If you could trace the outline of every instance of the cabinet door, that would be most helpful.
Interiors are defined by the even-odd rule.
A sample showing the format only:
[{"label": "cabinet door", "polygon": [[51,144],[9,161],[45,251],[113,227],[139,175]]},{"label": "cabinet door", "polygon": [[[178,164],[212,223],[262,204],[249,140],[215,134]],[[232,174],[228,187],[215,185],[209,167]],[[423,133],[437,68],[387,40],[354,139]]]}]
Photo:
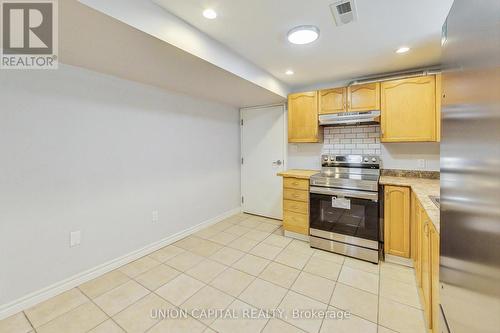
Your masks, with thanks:
[{"label": "cabinet door", "polygon": [[320,141],[318,117],[318,93],[316,92],[308,92],[292,94],[288,96],[288,142],[318,142]]},{"label": "cabinet door", "polygon": [[421,285],[422,291],[424,312],[424,316],[426,320],[427,327],[430,328],[431,324],[431,253],[430,230],[430,222],[425,213],[424,214],[423,232],[422,237],[422,281]]},{"label": "cabinet door", "polygon": [[415,267],[417,284],[420,288],[422,279],[422,246],[423,224],[423,218],[422,220],[423,209],[418,199],[415,199],[415,234],[416,232],[415,239]]},{"label": "cabinet door", "polygon": [[436,141],[440,143],[441,137],[441,106],[442,100],[441,100],[443,92],[442,91],[441,74],[437,74],[435,79],[436,81]]},{"label": "cabinet door", "polygon": [[436,141],[436,117],[435,76],[427,76],[383,82],[381,85],[381,123],[382,131],[381,142],[405,142],[428,141]]},{"label": "cabinet door", "polygon": [[410,211],[410,256],[411,258],[415,263],[416,259],[416,250],[417,248],[416,243],[417,245],[416,238],[417,233],[416,212],[416,204],[417,200],[416,197],[413,192],[411,192]]},{"label": "cabinet door", "polygon": [[285,230],[305,235],[309,235],[309,222],[308,215],[294,212],[285,210],[283,213],[283,226],[284,230]]},{"label": "cabinet door", "polygon": [[440,289],[439,280],[440,250],[440,240],[439,235],[433,226],[430,229],[431,253],[431,306],[432,328],[433,332],[439,332],[439,293]]},{"label": "cabinet door", "polygon": [[319,93],[319,114],[326,114],[337,113],[346,111],[346,88],[334,88],[332,89],[321,90]]},{"label": "cabinet door", "polygon": [[363,111],[380,110],[380,83],[372,83],[357,85],[352,86],[348,87],[348,111]]},{"label": "cabinet door", "polygon": [[409,258],[410,252],[409,235],[410,237],[410,191],[408,187],[390,186],[385,186],[384,227],[384,245],[385,253],[399,256]]}]

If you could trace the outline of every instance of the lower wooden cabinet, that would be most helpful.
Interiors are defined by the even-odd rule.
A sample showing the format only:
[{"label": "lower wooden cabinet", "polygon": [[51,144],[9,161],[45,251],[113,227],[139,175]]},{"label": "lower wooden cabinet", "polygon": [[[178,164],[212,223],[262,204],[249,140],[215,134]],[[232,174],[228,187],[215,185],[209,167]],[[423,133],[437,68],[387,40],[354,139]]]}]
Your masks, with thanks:
[{"label": "lower wooden cabinet", "polygon": [[412,214],[411,221],[414,221],[415,226],[411,228],[411,232],[416,234],[411,236],[412,242],[412,249],[414,246],[415,254],[413,261],[416,273],[417,282],[427,328],[432,330],[432,332],[438,332],[439,324],[439,293],[440,289],[439,282],[439,245],[439,234],[417,198],[412,199]]},{"label": "lower wooden cabinet", "polygon": [[402,257],[409,258],[410,256],[410,190],[408,187],[392,186],[385,186],[384,215],[384,249],[385,253]]},{"label": "lower wooden cabinet", "polygon": [[287,231],[308,236],[309,234],[309,180],[290,177],[283,177],[283,227],[285,231]]},{"label": "lower wooden cabinet", "polygon": [[430,228],[430,222],[424,212],[424,217],[422,220],[422,240],[421,246],[422,250],[421,259],[421,293],[423,302],[424,314],[428,328],[431,328],[432,321],[431,312],[431,255]]},{"label": "lower wooden cabinet", "polygon": [[[427,328],[434,332],[439,332],[439,295],[440,291],[439,276],[440,244],[439,234],[416,195],[407,187],[395,186],[385,186],[384,229],[384,245],[385,253],[412,259],[415,270],[416,278]],[[410,213],[408,225],[406,225],[406,211]]]},{"label": "lower wooden cabinet", "polygon": [[417,199],[414,193],[412,192],[411,191],[410,198],[410,251],[410,258],[415,261],[417,254],[417,249],[416,245],[417,243],[416,239],[417,231],[416,233],[417,227],[417,222],[415,218],[416,216],[415,209],[416,211],[416,203]]},{"label": "lower wooden cabinet", "polygon": [[417,285],[421,287],[422,273],[422,236],[423,232],[422,225],[422,214],[424,214],[423,209],[420,203],[416,198],[415,205],[414,215],[415,227],[415,231],[414,229],[415,235],[414,237],[415,241],[415,251],[414,268],[415,266]]},{"label": "lower wooden cabinet", "polygon": [[431,312],[432,332],[439,332],[439,314],[440,310],[439,305],[440,300],[439,299],[440,288],[439,277],[440,255],[440,238],[439,234],[433,226],[430,229],[431,255]]}]

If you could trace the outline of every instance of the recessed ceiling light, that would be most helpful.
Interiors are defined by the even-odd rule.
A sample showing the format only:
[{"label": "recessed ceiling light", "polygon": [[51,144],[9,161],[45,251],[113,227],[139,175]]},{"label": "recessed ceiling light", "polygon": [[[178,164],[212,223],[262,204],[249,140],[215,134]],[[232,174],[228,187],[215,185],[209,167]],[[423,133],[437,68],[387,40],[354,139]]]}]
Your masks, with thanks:
[{"label": "recessed ceiling light", "polygon": [[205,9],[203,12],[203,16],[208,19],[215,19],[217,16],[217,12],[216,14],[215,10],[211,9]]},{"label": "recessed ceiling light", "polygon": [[408,52],[411,49],[408,47],[401,47],[395,51],[396,53],[400,54]]},{"label": "recessed ceiling light", "polygon": [[286,70],[285,74],[288,75],[293,75],[294,73],[294,71],[290,69],[288,70]]},{"label": "recessed ceiling light", "polygon": [[319,36],[319,29],[315,26],[307,25],[303,25],[305,26],[300,26],[296,27],[289,31],[287,35],[289,42],[296,44],[307,44],[312,42],[316,40]]}]

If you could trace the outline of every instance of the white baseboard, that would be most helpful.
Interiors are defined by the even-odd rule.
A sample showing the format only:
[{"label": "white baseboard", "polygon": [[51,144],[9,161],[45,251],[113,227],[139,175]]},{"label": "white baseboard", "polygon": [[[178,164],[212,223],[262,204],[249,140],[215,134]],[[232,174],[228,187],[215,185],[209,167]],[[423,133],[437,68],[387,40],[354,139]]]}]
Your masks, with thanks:
[{"label": "white baseboard", "polygon": [[241,212],[241,207],[237,207],[217,216],[192,227],[172,235],[127,254],[82,272],[18,299],[0,306],[0,320],[8,317],[73,288],[106,273],[151,253],[178,240],[194,233],[206,227],[221,221],[228,217]]}]

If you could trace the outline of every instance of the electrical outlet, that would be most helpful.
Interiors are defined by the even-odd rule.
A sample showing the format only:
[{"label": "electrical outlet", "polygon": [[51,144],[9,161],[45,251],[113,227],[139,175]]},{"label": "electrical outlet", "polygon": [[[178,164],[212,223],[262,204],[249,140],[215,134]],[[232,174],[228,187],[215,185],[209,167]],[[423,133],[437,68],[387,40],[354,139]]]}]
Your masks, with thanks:
[{"label": "electrical outlet", "polygon": [[424,159],[418,159],[417,161],[418,165],[418,169],[423,170],[426,168],[426,160]]},{"label": "electrical outlet", "polygon": [[75,246],[80,245],[81,241],[81,231],[74,231],[70,232],[70,247],[74,247]]},{"label": "electrical outlet", "polygon": [[152,221],[153,223],[157,223],[159,220],[159,214],[158,210],[153,210],[152,213]]}]

